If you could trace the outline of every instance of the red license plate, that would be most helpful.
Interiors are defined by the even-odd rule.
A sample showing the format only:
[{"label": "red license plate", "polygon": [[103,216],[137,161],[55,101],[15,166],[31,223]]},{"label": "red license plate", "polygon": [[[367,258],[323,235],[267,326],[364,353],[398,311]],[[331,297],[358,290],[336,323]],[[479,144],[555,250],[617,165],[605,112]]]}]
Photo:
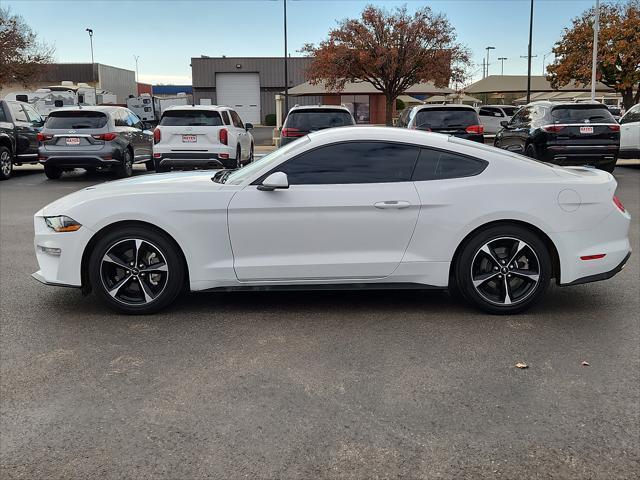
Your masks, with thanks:
[{"label": "red license plate", "polygon": [[80,143],[80,138],[76,137],[70,137],[66,138],[66,144],[69,145],[79,145]]},{"label": "red license plate", "polygon": [[182,139],[183,143],[192,143],[197,142],[197,136],[195,135],[182,135]]},{"label": "red license plate", "polygon": [[592,134],[594,130],[593,131],[593,126],[581,126],[580,129],[580,133],[583,134]]}]

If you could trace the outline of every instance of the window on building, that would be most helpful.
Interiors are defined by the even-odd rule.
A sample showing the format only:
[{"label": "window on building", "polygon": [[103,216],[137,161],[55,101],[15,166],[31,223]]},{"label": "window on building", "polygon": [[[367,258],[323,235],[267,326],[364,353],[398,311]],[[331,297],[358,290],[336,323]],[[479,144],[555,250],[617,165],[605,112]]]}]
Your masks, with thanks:
[{"label": "window on building", "polygon": [[370,104],[368,95],[341,95],[341,103],[345,105],[351,112],[358,124],[366,124],[370,123]]}]

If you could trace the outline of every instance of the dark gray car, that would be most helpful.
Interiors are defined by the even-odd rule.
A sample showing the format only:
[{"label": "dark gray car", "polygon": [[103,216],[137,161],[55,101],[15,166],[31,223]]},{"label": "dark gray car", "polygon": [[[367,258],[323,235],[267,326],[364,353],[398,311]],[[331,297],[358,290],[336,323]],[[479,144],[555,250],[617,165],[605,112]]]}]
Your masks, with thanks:
[{"label": "dark gray car", "polygon": [[44,166],[47,177],[55,180],[65,171],[81,168],[91,171],[106,170],[114,171],[119,178],[131,176],[133,163],[145,163],[148,169],[153,170],[152,151],[153,135],[133,112],[124,107],[97,106],[93,107],[67,108],[56,110],[50,113],[38,137],[40,144],[38,151],[38,161]]}]

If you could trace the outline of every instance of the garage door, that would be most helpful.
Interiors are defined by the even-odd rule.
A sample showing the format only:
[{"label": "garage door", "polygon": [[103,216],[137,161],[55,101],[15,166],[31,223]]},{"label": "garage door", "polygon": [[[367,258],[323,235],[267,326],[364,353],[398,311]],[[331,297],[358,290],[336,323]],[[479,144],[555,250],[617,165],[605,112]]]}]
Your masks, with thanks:
[{"label": "garage door", "polygon": [[230,106],[236,110],[244,123],[249,122],[255,124],[260,124],[260,88],[259,75],[256,73],[218,73],[216,76],[216,88],[217,104]]}]

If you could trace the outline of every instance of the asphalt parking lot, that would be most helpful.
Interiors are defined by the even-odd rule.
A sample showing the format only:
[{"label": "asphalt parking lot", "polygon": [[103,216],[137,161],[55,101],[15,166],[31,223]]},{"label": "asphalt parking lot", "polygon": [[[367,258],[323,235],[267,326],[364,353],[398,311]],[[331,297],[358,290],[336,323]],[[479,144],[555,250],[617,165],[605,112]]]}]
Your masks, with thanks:
[{"label": "asphalt parking lot", "polygon": [[[0,477],[29,479],[212,478],[635,478],[640,468],[640,281],[639,268],[640,168],[618,167],[618,195],[633,216],[631,240],[635,252],[625,270],[607,282],[564,288],[552,287],[543,304],[526,314],[500,318],[479,313],[443,294],[412,291],[233,293],[186,295],[169,311],[150,317],[124,317],[104,310],[92,297],[84,298],[74,289],[44,287],[28,277],[37,267],[32,245],[32,214],[45,204],[66,194],[110,177],[79,173],[48,182],[39,169],[17,169],[13,178],[0,184],[0,395]],[[528,370],[515,369],[516,362],[527,362]]]}]

